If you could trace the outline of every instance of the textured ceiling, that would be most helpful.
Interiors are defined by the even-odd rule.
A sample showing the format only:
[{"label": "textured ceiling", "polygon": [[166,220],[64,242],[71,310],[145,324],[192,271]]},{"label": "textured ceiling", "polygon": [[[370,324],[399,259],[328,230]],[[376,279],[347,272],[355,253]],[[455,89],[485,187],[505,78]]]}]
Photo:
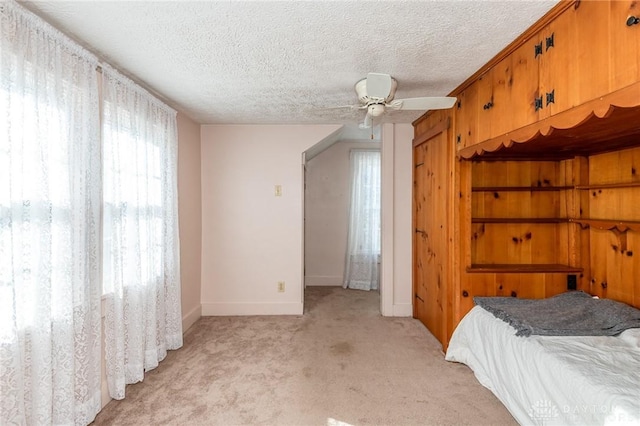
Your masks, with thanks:
[{"label": "textured ceiling", "polygon": [[[352,86],[369,72],[389,73],[399,81],[396,98],[446,95],[502,49],[552,7],[557,1],[525,0],[513,1],[396,1],[288,1],[284,2],[204,1],[42,1],[23,3],[30,9],[83,44],[90,50],[199,123],[316,123],[358,123],[365,112],[326,108],[358,103]],[[411,122],[423,113],[399,111],[383,116],[387,122]]]}]

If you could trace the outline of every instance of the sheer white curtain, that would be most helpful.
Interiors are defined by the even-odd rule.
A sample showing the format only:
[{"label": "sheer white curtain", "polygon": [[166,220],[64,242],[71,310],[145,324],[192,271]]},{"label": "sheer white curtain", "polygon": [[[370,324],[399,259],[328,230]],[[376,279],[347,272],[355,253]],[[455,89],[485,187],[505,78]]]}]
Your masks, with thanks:
[{"label": "sheer white curtain", "polygon": [[345,277],[343,287],[364,290],[377,290],[379,286],[379,263],[381,243],[381,170],[380,151],[366,150],[352,150],[350,154],[351,172],[351,195],[348,238]]},{"label": "sheer white curtain", "polygon": [[38,18],[13,2],[1,2],[0,10],[0,424],[88,424],[101,408],[100,387],[100,237],[100,137],[98,88],[96,78],[96,59]]},{"label": "sheer white curtain", "polygon": [[121,399],[125,397],[125,385],[143,380],[145,371],[155,368],[170,349],[182,347],[182,333],[180,299],[179,254],[177,199],[177,136],[176,113],[110,67],[103,65],[103,159],[104,169],[103,260],[103,275],[106,298],[105,324],[107,373],[109,391],[112,398]]}]

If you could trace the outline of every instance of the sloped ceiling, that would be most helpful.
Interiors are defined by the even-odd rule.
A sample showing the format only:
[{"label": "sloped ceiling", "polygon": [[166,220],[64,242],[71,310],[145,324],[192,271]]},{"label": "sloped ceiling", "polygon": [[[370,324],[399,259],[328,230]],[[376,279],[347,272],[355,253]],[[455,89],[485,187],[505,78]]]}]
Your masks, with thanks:
[{"label": "sloped ceiling", "polygon": [[[369,72],[389,73],[400,82],[395,98],[446,95],[550,9],[557,1],[528,0],[496,1],[287,1],[283,2],[205,1],[39,1],[22,3],[27,7],[176,108],[201,124],[304,124],[353,124],[362,120],[364,112],[328,107],[358,103],[352,86]],[[424,113],[399,111],[383,116],[386,122],[409,123]]]}]

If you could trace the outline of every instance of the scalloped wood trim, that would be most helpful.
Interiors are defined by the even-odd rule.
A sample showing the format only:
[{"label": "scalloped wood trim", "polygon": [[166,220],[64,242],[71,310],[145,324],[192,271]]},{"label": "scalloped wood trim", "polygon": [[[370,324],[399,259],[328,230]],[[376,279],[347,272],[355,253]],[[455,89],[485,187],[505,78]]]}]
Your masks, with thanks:
[{"label": "scalloped wood trim", "polygon": [[[505,134],[462,149],[458,151],[458,156],[464,159],[469,159],[502,149],[511,147],[515,144],[522,144],[546,138],[569,129],[579,130],[581,126],[595,118],[605,120],[615,114],[617,109],[635,108],[640,106],[640,81],[625,88],[585,103],[532,124]],[[640,119],[627,125],[636,126],[640,134]],[[611,126],[610,133],[618,132],[621,130],[616,126]]]}]

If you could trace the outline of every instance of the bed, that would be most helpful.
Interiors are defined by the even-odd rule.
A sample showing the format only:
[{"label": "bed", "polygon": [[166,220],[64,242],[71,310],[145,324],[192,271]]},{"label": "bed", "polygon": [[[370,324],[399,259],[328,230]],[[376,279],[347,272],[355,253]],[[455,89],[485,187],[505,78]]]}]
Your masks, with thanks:
[{"label": "bed", "polygon": [[513,327],[479,306],[475,306],[461,321],[453,333],[446,355],[446,360],[465,364],[471,368],[479,382],[493,392],[521,425],[640,425],[640,328],[629,329],[616,336],[516,336]]}]

